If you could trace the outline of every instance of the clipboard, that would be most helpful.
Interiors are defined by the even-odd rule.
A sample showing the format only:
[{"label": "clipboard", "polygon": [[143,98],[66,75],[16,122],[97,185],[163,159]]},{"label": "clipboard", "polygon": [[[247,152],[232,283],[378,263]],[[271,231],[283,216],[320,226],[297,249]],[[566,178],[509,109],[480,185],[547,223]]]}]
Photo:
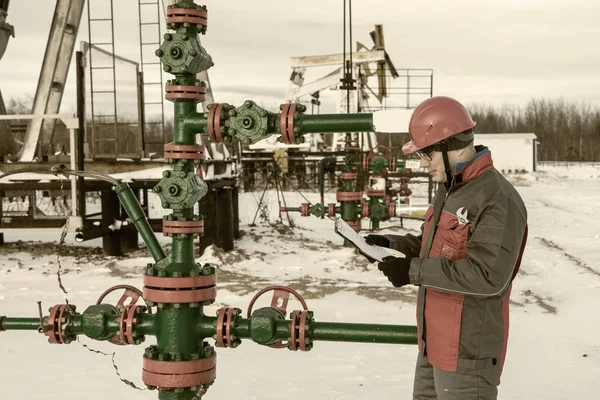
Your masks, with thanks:
[{"label": "clipboard", "polygon": [[390,256],[402,258],[406,258],[404,254],[398,251],[380,246],[367,244],[364,238],[351,227],[340,217],[336,217],[335,222],[335,232],[349,241],[363,254],[379,262],[383,261],[383,259]]}]

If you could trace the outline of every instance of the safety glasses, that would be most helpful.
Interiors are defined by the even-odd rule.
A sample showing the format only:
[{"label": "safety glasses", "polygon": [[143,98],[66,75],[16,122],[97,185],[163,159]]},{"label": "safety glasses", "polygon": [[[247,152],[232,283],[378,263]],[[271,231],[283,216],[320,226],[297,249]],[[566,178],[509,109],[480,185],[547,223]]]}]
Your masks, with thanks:
[{"label": "safety glasses", "polygon": [[427,147],[419,151],[416,151],[416,155],[420,158],[426,161],[431,161],[433,152],[436,151],[435,148],[430,146],[431,147]]}]

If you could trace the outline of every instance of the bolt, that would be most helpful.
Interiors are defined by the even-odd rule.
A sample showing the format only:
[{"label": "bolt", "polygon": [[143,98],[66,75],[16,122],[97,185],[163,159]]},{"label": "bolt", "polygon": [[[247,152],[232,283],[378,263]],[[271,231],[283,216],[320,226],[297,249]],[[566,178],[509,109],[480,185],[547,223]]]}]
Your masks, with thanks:
[{"label": "bolt", "polygon": [[252,102],[250,101],[246,101],[244,104],[245,107],[247,108],[251,108],[252,106]]},{"label": "bolt", "polygon": [[169,359],[169,357],[167,353],[159,353],[158,356],[158,360],[161,361],[168,361]]},{"label": "bolt", "polygon": [[162,191],[162,187],[160,186],[155,186],[153,189],[154,192],[156,193],[160,193]]},{"label": "bolt", "polygon": [[150,301],[146,301],[147,305],[150,307],[156,306],[155,305],[155,303]]},{"label": "bolt", "polygon": [[281,104],[279,107],[280,111],[282,111],[285,105],[286,104]]},{"label": "bolt", "polygon": [[163,303],[158,303],[156,304],[158,309],[162,309],[165,308],[165,304]]},{"label": "bolt", "polygon": [[198,53],[197,52],[195,49],[190,49],[188,52],[189,55],[193,57],[197,56]]},{"label": "bolt", "polygon": [[193,353],[191,354],[190,355],[190,360],[198,360],[200,357],[201,356],[197,353]]},{"label": "bolt", "polygon": [[155,270],[157,269],[152,266],[153,265],[149,265],[146,270],[146,275],[149,276],[155,276],[157,271]]},{"label": "bolt", "polygon": [[235,128],[230,128],[228,132],[230,136],[231,135],[235,135],[236,133],[236,132]]},{"label": "bolt", "polygon": [[146,388],[149,390],[156,390],[157,388],[156,386],[148,385],[146,385]]},{"label": "bolt", "polygon": [[177,352],[174,357],[175,359],[175,361],[181,361],[183,360],[183,356],[181,352]]},{"label": "bolt", "polygon": [[170,72],[172,68],[170,66],[166,65],[163,67],[163,70],[166,72]]},{"label": "bolt", "polygon": [[182,40],[186,41],[189,40],[189,36],[187,34],[183,34],[180,36]]},{"label": "bolt", "polygon": [[198,270],[196,269],[192,269],[189,274],[190,277],[194,277],[198,276]]},{"label": "bolt", "polygon": [[[202,350],[203,359],[204,358],[210,357],[214,352],[214,349],[211,347],[204,347]],[[215,339],[216,341],[216,338]]]},{"label": "bolt", "polygon": [[175,271],[171,273],[171,276],[175,278],[178,278],[182,276],[182,273],[177,271]]},{"label": "bolt", "polygon": [[259,111],[259,115],[263,117],[265,117],[267,115],[267,111],[262,109]]},{"label": "bolt", "polygon": [[183,65],[179,67],[179,71],[182,72],[186,72],[186,66]]},{"label": "bolt", "polygon": [[177,309],[181,308],[182,304],[180,303],[174,303],[173,305],[175,309]]},{"label": "bolt", "polygon": [[197,308],[199,307],[199,303],[195,302],[193,303],[189,303],[189,307],[192,308]]},{"label": "bolt", "polygon": [[180,178],[185,178],[187,175],[188,174],[184,171],[179,171],[178,174]]},{"label": "bolt", "polygon": [[233,341],[230,345],[231,348],[237,348],[240,344],[241,346],[241,340],[237,339]]},{"label": "bolt", "polygon": [[164,39],[168,41],[171,41],[172,39],[172,35],[169,33],[165,33],[164,35]]},{"label": "bolt", "polygon": [[171,175],[171,171],[167,170],[165,170],[164,172],[163,170],[162,176],[165,178],[169,178]]},{"label": "bolt", "polygon": [[163,52],[161,49],[158,49],[155,51],[155,55],[158,57],[162,57],[164,53]]},{"label": "bolt", "polygon": [[184,392],[184,388],[175,388],[174,391],[174,393],[178,393],[179,394]]},{"label": "bolt", "polygon": [[238,113],[234,110],[230,110],[228,113],[230,117],[235,117],[237,114]]},{"label": "bolt", "polygon": [[170,203],[168,202],[163,202],[162,205],[163,208],[171,208],[170,205]]}]

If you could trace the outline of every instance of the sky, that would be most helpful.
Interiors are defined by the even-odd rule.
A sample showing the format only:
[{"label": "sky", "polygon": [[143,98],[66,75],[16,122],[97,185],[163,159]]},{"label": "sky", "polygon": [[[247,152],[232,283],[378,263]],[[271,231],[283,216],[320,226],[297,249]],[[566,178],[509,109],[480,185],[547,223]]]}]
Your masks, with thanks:
[{"label": "sky", "polygon": [[[505,104],[523,104],[532,98],[562,99],[599,107],[600,65],[600,2],[596,0],[429,0],[409,1],[385,0],[353,0],[352,5],[353,40],[371,46],[370,32],[376,24],[383,24],[387,51],[397,68],[431,68],[434,75],[433,94],[454,96],[465,103],[483,103],[498,106]],[[209,16],[208,33],[200,39],[216,64],[208,71],[216,101],[239,105],[248,98],[264,105],[282,104],[289,86],[290,57],[338,53],[343,51],[343,1],[325,0],[284,1],[268,0],[207,1]],[[11,39],[0,63],[0,88],[5,99],[34,95],[55,5],[55,1],[17,0],[10,3],[7,21],[15,27],[16,37]],[[116,52],[136,61],[140,59],[137,0],[119,0],[115,5]],[[71,68],[61,111],[72,112],[75,106],[75,71]],[[324,95],[323,111],[335,111],[337,94],[330,91]],[[110,0],[91,0],[97,17],[109,9]],[[84,12],[78,40],[88,40],[87,11]],[[306,81],[315,79],[324,73],[311,71]],[[164,73],[163,81],[171,76]]]}]

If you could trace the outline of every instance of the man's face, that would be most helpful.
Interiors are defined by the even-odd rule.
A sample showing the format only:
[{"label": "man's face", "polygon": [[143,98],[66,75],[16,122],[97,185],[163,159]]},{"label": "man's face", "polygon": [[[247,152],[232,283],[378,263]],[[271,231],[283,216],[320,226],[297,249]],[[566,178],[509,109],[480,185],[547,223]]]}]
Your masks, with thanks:
[{"label": "man's face", "polygon": [[439,183],[443,183],[447,180],[442,153],[438,151],[433,151],[433,152],[426,154],[430,157],[421,157],[420,162],[420,167],[427,169],[428,173],[432,176],[433,180]]}]

